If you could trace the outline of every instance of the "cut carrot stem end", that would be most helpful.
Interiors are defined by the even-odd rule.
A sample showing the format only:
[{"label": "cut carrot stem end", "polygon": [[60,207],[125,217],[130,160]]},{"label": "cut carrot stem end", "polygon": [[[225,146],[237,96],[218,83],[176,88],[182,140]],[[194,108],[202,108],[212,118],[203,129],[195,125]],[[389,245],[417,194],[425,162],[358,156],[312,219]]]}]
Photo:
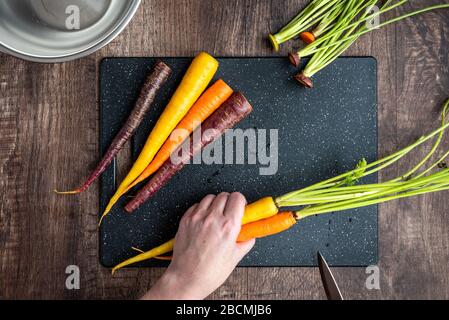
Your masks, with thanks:
[{"label": "cut carrot stem end", "polygon": [[315,37],[313,33],[311,32],[302,32],[300,35],[300,39],[307,44],[310,44],[314,42],[315,41]]},{"label": "cut carrot stem end", "polygon": [[276,39],[271,33],[270,35],[269,33],[268,38],[272,46],[275,51],[279,51],[279,44]]},{"label": "cut carrot stem end", "polygon": [[298,67],[300,63],[300,58],[298,54],[296,53],[289,53],[288,56],[290,62],[293,66]]},{"label": "cut carrot stem end", "polygon": [[307,88],[313,88],[313,84],[312,79],[306,76],[301,72],[294,76],[295,80],[296,80],[302,85]]}]

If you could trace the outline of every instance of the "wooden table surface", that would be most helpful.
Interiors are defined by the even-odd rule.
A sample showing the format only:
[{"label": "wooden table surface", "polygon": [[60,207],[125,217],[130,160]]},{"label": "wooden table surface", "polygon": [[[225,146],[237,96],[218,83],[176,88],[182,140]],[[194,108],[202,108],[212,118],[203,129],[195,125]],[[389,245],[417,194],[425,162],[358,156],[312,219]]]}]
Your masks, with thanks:
[{"label": "wooden table surface", "polygon": [[[76,186],[99,159],[99,116],[97,80],[99,61],[105,56],[192,56],[203,49],[217,56],[269,56],[274,54],[267,45],[265,38],[268,31],[275,31],[290,19],[307,1],[293,0],[144,0],[131,24],[110,44],[95,54],[83,59],[63,64],[36,64],[0,54],[0,299],[29,298],[87,299],[92,298],[136,298],[145,292],[162,273],[162,269],[124,270],[112,278],[109,271],[99,265],[97,224],[99,190],[97,182],[88,192],[76,197],[61,197],[51,192],[55,186]],[[428,14],[381,29],[363,37],[345,55],[372,55],[378,59],[379,156],[383,156],[407,144],[437,125],[439,108],[449,94],[449,10]],[[449,199],[448,192],[395,201],[381,205],[379,218],[380,290],[368,290],[365,286],[365,268],[335,268],[334,272],[343,294],[347,299],[400,298],[449,298]],[[317,268],[237,268],[229,279],[211,298],[262,299],[323,299],[324,295]],[[65,270],[68,265],[78,265],[81,273],[81,289],[67,291]],[[381,174],[380,179],[390,178],[406,169],[410,160]],[[281,47],[284,55],[296,45],[295,40]],[[411,9],[413,5],[406,5],[401,12]],[[123,157],[129,156],[129,147]]]}]

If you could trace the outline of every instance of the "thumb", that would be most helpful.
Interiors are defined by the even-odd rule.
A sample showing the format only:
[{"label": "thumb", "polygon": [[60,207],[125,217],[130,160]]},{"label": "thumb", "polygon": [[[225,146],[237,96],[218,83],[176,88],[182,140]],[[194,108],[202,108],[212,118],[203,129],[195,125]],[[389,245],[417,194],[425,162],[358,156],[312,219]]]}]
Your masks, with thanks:
[{"label": "thumb", "polygon": [[255,244],[255,239],[252,239],[245,242],[237,243],[236,246],[236,252],[235,257],[237,260],[236,262],[238,263],[239,262],[243,259],[245,255],[247,255],[254,246]]}]

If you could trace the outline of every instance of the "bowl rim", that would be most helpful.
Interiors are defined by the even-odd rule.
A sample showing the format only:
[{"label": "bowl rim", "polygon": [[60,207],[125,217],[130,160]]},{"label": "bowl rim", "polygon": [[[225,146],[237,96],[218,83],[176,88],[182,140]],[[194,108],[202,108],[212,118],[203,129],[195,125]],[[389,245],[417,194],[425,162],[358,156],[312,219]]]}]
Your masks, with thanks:
[{"label": "bowl rim", "polygon": [[97,51],[108,44],[124,30],[136,13],[141,3],[141,0],[130,0],[131,2],[128,9],[114,27],[106,31],[106,33],[88,47],[72,52],[66,54],[50,55],[42,55],[30,54],[13,48],[7,45],[0,40],[0,52],[3,52],[24,60],[35,62],[48,63],[57,63],[70,61],[87,56]]}]

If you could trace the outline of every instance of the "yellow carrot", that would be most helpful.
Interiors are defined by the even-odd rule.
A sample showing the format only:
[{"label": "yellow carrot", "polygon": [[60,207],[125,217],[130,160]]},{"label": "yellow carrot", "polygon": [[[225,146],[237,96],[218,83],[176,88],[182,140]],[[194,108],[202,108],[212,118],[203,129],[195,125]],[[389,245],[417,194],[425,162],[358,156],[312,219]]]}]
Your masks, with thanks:
[{"label": "yellow carrot", "polygon": [[120,197],[122,193],[145,169],[151,162],[163,144],[175,128],[209,84],[218,68],[218,61],[205,52],[201,52],[198,56],[195,57],[174,94],[156,124],[149,136],[138,158],[125,178],[121,183],[118,189],[109,202],[100,220],[99,224],[108,213],[114,204]]},{"label": "yellow carrot", "polygon": [[[246,206],[244,214],[242,221],[242,225],[268,218],[275,216],[278,212],[278,209],[272,197],[267,197],[259,200]],[[113,268],[112,273],[119,269],[132,264],[153,258],[158,257],[160,260],[165,259],[169,259],[161,256],[173,250],[174,243],[174,239],[172,239],[167,242],[146,252],[133,257],[119,264]],[[139,253],[142,250],[138,249]]]},{"label": "yellow carrot", "polygon": [[112,274],[114,274],[116,270],[117,270],[125,266],[152,258],[162,255],[173,250],[174,243],[174,239],[173,239],[169,241],[160,246],[153,249],[147,252],[142,253],[123,262],[119,264],[112,269]]}]

